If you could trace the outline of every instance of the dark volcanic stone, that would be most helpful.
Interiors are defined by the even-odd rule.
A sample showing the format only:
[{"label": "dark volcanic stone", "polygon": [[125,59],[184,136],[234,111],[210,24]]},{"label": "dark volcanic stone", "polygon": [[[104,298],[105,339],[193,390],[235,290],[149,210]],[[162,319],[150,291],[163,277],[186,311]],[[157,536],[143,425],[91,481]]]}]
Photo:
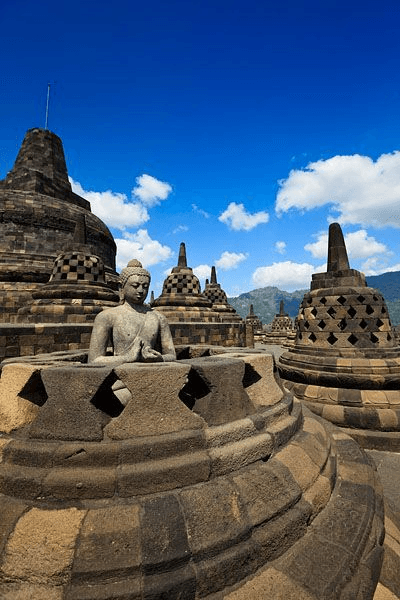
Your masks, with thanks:
[{"label": "dark volcanic stone", "polygon": [[106,415],[95,407],[91,402],[100,386],[110,374],[111,368],[87,366],[81,367],[69,367],[51,368],[42,370],[42,379],[48,395],[48,399],[40,411],[36,420],[32,423],[30,431],[30,438],[45,439],[76,440],[99,441],[103,438],[102,428],[106,421]]}]

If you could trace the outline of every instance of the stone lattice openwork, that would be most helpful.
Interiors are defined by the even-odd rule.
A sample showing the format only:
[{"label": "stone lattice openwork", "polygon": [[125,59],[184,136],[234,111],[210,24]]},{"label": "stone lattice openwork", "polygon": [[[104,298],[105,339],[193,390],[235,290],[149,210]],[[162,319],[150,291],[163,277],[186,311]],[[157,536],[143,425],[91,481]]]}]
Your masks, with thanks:
[{"label": "stone lattice openwork", "polygon": [[206,284],[203,295],[211,301],[213,310],[217,312],[223,321],[233,322],[234,321],[239,322],[243,320],[233,307],[228,302],[227,296],[225,292],[217,281],[216,271],[215,266],[212,265],[210,281],[206,280]]},{"label": "stone lattice openwork", "polygon": [[116,306],[119,302],[119,295],[106,285],[106,273],[104,264],[101,258],[91,253],[91,248],[87,244],[85,218],[82,214],[76,225],[74,239],[71,247],[58,255],[55,261],[49,281],[32,294],[34,302],[19,309],[16,322],[49,323],[53,322],[72,323],[83,323],[93,321],[96,315],[105,308]]},{"label": "stone lattice openwork", "polygon": [[153,305],[158,310],[164,314],[171,321],[179,321],[188,322],[192,321],[213,322],[219,322],[219,315],[212,308],[212,304],[208,298],[201,292],[200,283],[198,279],[191,268],[187,266],[186,251],[185,244],[181,242],[177,267],[173,268],[170,275],[166,278],[164,282],[161,296],[155,299]]},{"label": "stone lattice openwork", "polygon": [[362,443],[371,445],[388,443],[389,447],[400,446],[400,349],[397,344],[384,298],[377,290],[367,287],[364,275],[354,269],[350,269],[342,232],[338,224],[332,224],[329,229],[328,272],[313,275],[310,292],[305,295],[298,314],[295,346],[280,357],[279,368],[282,376],[287,382],[287,386],[313,410],[339,425],[352,428],[353,432]]},{"label": "stone lattice openwork", "polygon": [[271,325],[271,330],[263,334],[263,343],[270,344],[277,344],[279,345],[291,343],[295,337],[294,327],[293,322],[289,315],[284,310],[284,301],[281,299],[279,313],[276,314]]},{"label": "stone lattice openwork", "polygon": [[214,308],[211,301],[201,290],[200,283],[193,271],[187,264],[185,244],[181,242],[177,267],[173,268],[171,274],[165,279],[163,287],[162,294],[151,303],[155,309],[165,315],[170,325],[175,344],[182,345],[208,344],[225,346],[242,347],[248,345],[246,335],[246,329],[242,319],[226,319],[221,317],[221,312]]},{"label": "stone lattice openwork", "polygon": [[250,304],[248,316],[247,314],[246,319],[246,324],[250,327],[252,328],[254,334],[255,333],[261,331],[262,331],[262,323],[258,316],[255,315],[254,310],[253,304]]},{"label": "stone lattice openwork", "polygon": [[[66,362],[67,355],[44,355],[3,365],[0,383],[0,449],[0,508],[2,516],[0,583],[1,598],[42,598],[59,600],[200,599],[246,600],[265,597],[292,600],[372,600],[382,561],[383,523],[382,497],[375,473],[364,453],[350,437],[308,413],[304,414],[300,403],[282,390],[272,356],[249,351],[214,354],[211,346],[206,356],[167,363],[106,365],[84,364],[85,356],[76,354],[74,363]],[[111,390],[117,378],[131,391],[131,400],[124,408]]]}]

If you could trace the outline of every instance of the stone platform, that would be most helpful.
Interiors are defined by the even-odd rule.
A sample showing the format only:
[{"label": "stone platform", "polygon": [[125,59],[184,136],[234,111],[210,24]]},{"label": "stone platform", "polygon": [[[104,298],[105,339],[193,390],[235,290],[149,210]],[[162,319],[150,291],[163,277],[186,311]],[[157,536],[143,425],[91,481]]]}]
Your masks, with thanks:
[{"label": "stone platform", "polygon": [[[223,598],[233,600],[256,598],[372,600],[382,564],[383,510],[381,486],[367,456],[349,436],[307,412],[281,387],[271,355],[240,350],[195,357],[189,347],[186,358],[173,363],[122,365],[114,369],[84,364],[85,353],[49,355],[3,366],[0,387],[1,454],[0,473],[1,537],[0,596],[12,600],[103,600]],[[132,400],[124,408],[112,393],[111,386],[118,377],[132,393]]]}]

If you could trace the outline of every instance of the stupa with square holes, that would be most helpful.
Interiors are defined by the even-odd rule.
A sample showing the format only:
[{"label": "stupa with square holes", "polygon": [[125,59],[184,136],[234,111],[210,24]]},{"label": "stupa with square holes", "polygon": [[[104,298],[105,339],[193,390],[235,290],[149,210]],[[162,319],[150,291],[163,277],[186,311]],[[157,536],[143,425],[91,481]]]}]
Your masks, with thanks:
[{"label": "stupa with square holes", "polygon": [[200,283],[192,268],[187,266],[186,249],[184,242],[180,244],[178,263],[164,281],[161,295],[152,302],[152,306],[165,315],[169,323],[175,344],[179,346],[189,344],[231,346],[241,347],[246,346],[246,327],[244,322],[241,318],[237,318],[237,313],[230,311],[226,304],[215,306],[207,293],[202,293]]}]

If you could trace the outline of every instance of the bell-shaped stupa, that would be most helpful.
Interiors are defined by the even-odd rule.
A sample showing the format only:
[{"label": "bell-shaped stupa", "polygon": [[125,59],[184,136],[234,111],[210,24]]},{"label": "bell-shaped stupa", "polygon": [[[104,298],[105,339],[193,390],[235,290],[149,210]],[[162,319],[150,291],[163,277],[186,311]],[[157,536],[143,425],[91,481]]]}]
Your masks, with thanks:
[{"label": "bell-shaped stupa", "polygon": [[272,322],[270,331],[264,334],[264,343],[281,345],[290,342],[295,336],[294,329],[294,325],[292,320],[288,313],[285,313],[283,300],[280,301],[279,312],[275,316]]},{"label": "bell-shaped stupa", "polygon": [[106,284],[105,269],[102,259],[91,252],[91,248],[87,243],[85,217],[82,213],[77,219],[73,242],[71,246],[57,256],[49,281],[32,293],[34,300],[32,304],[21,308],[18,312],[17,321],[41,323],[47,322],[78,323],[92,322],[100,311],[106,308],[116,306],[119,302],[119,295]]},{"label": "bell-shaped stupa", "polygon": [[62,142],[58,136],[47,129],[33,128],[26,133],[13,168],[0,183],[0,210],[1,214],[0,231],[2,242],[0,250],[0,322],[8,323],[11,315],[15,315],[20,307],[32,300],[32,292],[49,279],[56,258],[61,248],[69,247],[73,240],[76,223],[83,214],[86,218],[87,243],[92,253],[100,257],[104,264],[107,283],[117,290],[118,278],[115,269],[116,246],[112,235],[106,225],[92,213],[89,202],[73,192],[69,180]]},{"label": "bell-shaped stupa", "polygon": [[186,249],[183,241],[180,245],[178,263],[167,277],[164,282],[161,296],[155,299],[153,305],[156,308],[166,316],[168,320],[187,322],[193,321],[210,322],[217,322],[220,320],[218,314],[213,310],[211,301],[202,293],[199,280],[191,268],[187,266]]},{"label": "bell-shaped stupa", "polygon": [[202,292],[199,280],[191,268],[187,266],[185,243],[180,243],[178,263],[165,280],[161,295],[152,302],[152,306],[166,316],[172,333],[175,345],[181,346],[210,344],[216,346],[242,347],[249,344],[246,335],[246,328],[242,319],[236,320],[232,319],[228,320],[221,318],[221,313],[214,308],[211,300]]},{"label": "bell-shaped stupa", "polygon": [[376,447],[400,448],[400,350],[395,339],[387,307],[381,293],[375,289],[368,287],[363,273],[350,268],[342,231],[339,224],[333,222],[329,229],[327,272],[313,274],[310,292],[305,294],[298,316],[295,346],[279,358],[279,370],[289,389],[316,413],[349,430],[365,446]]},{"label": "bell-shaped stupa", "polygon": [[213,310],[217,312],[220,316],[221,320],[230,322],[237,321],[242,321],[242,319],[233,307],[228,302],[227,296],[225,292],[217,281],[217,278],[215,266],[212,265],[210,281],[206,280],[206,284],[203,295],[211,301]]},{"label": "bell-shaped stupa", "polygon": [[254,309],[253,304],[250,304],[248,316],[247,314],[246,319],[246,324],[253,329],[253,334],[262,330],[262,323],[258,316],[254,314]]}]

